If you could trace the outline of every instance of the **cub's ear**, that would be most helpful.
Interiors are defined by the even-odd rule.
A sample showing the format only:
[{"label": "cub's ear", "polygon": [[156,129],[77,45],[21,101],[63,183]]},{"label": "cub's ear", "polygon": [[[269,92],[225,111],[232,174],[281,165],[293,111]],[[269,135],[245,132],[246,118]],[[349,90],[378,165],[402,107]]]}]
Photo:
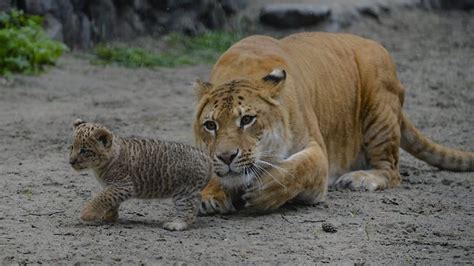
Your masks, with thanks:
[{"label": "cub's ear", "polygon": [[107,148],[111,147],[113,138],[113,134],[108,130],[104,128],[96,128],[92,133],[93,138],[101,145],[105,148]]},{"label": "cub's ear", "polygon": [[73,124],[73,128],[76,128],[80,125],[86,123],[86,122],[79,118],[78,118],[73,122],[72,126]]},{"label": "cub's ear", "polygon": [[268,96],[272,97],[272,98],[278,95],[283,88],[284,86],[287,75],[285,70],[283,69],[275,69],[270,73],[262,78],[263,83],[266,88],[265,91],[267,95]]},{"label": "cub's ear", "polygon": [[194,88],[197,96],[199,100],[200,99],[206,94],[211,91],[213,86],[211,83],[200,80],[202,79],[196,78],[194,82]]}]

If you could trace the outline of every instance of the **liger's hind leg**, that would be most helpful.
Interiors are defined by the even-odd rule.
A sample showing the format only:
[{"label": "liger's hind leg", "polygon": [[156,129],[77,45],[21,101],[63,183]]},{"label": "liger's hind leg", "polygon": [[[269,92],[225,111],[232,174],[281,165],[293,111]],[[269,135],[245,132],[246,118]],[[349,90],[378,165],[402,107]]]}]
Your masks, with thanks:
[{"label": "liger's hind leg", "polygon": [[400,184],[399,165],[400,123],[399,117],[393,108],[387,106],[379,108],[374,108],[372,112],[367,117],[364,122],[364,144],[368,162],[370,169],[350,172],[338,178],[334,185],[337,188],[349,188],[353,190],[363,190],[374,191],[396,186]]}]

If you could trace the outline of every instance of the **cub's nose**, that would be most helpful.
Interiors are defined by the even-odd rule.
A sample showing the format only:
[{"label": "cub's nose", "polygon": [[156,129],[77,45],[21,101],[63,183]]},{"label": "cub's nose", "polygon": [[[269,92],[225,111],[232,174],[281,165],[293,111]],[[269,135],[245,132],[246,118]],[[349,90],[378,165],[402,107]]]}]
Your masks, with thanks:
[{"label": "cub's nose", "polygon": [[77,163],[77,159],[70,159],[69,163],[72,165],[73,165]]},{"label": "cub's nose", "polygon": [[229,165],[232,163],[237,156],[239,152],[238,148],[237,150],[233,151],[228,151],[221,153],[218,156],[217,154],[217,158],[226,164]]}]

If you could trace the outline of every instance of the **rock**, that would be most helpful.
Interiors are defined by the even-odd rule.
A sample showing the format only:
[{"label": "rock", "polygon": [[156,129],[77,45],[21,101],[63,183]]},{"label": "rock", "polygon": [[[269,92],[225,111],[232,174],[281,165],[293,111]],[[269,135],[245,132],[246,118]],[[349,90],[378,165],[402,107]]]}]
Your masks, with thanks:
[{"label": "rock", "polygon": [[79,33],[79,47],[83,49],[87,49],[92,48],[93,45],[92,40],[91,29],[91,25],[90,21],[86,15],[82,13],[82,14],[79,15],[79,22],[80,26]]},{"label": "rock", "polygon": [[13,5],[11,1],[9,0],[0,0],[0,12],[3,11],[7,11],[13,8]]},{"label": "rock", "polygon": [[367,3],[369,4],[360,4],[356,6],[357,11],[362,15],[365,16],[372,18],[378,21],[379,20],[379,16],[382,10],[381,9],[378,5]]},{"label": "rock", "polygon": [[426,7],[424,8],[441,9],[453,9],[470,10],[474,9],[474,0],[421,0],[420,2],[421,6]]},{"label": "rock", "polygon": [[123,21],[127,23],[131,26],[132,31],[129,35],[125,35],[122,37],[127,37],[125,38],[131,37],[135,34],[139,35],[144,33],[145,32],[145,28],[142,22],[140,17],[131,6],[125,6],[122,11],[121,9],[120,16],[121,17],[120,21]]},{"label": "rock", "polygon": [[247,4],[247,0],[129,0],[102,0],[98,1],[82,0],[0,0],[0,10],[8,10],[15,8],[22,10],[29,14],[45,16],[45,25],[48,35],[57,40],[61,40],[72,48],[90,48],[95,43],[102,41],[128,39],[138,36],[148,34],[152,35],[159,34],[172,30],[176,30],[190,34],[198,34],[203,32],[207,29],[222,29],[229,25],[228,17]]},{"label": "rock", "polygon": [[74,10],[76,10],[82,12],[87,8],[88,0],[71,0],[71,2],[73,6]]},{"label": "rock", "polygon": [[68,46],[72,47],[76,47],[79,39],[79,21],[78,16],[74,13],[74,9],[72,4],[73,3],[67,0],[59,0],[55,2],[57,6],[52,11],[54,16],[62,23],[63,31],[63,37],[64,41]]},{"label": "rock", "polygon": [[337,232],[337,228],[332,224],[330,223],[323,223],[322,226],[322,228],[324,232],[333,233]]},{"label": "rock", "polygon": [[212,29],[217,29],[226,24],[226,14],[220,3],[219,3],[215,0],[206,0],[208,1],[204,1],[203,5],[201,7],[201,12],[199,12],[199,17],[200,19],[207,28]]},{"label": "rock", "polygon": [[23,10],[24,8],[24,11],[30,14],[39,15],[44,15],[47,13],[57,9],[57,5],[56,1],[52,0],[44,0],[40,1],[36,0],[24,0],[22,4],[24,5]]},{"label": "rock", "polygon": [[44,22],[45,30],[48,36],[53,39],[62,42],[64,41],[63,36],[63,27],[60,21],[51,14],[46,14],[44,17]]},{"label": "rock", "polygon": [[188,15],[177,16],[172,22],[171,20],[170,29],[174,31],[182,32],[188,35],[194,36],[201,33],[205,31],[205,27],[202,23],[198,22],[197,21],[195,17],[191,14],[188,13]]},{"label": "rock", "polygon": [[443,179],[441,182],[443,185],[450,186],[454,181],[446,179]]},{"label": "rock", "polygon": [[115,35],[115,27],[117,20],[116,8],[111,0],[102,0],[100,1],[91,1],[89,7],[90,11],[89,15],[92,26],[92,35],[94,41],[107,40],[113,39]]},{"label": "rock", "polygon": [[147,1],[145,0],[134,0],[133,3],[133,8],[138,11],[145,11],[149,9],[150,8]]},{"label": "rock", "polygon": [[303,4],[270,4],[263,7],[260,13],[260,21],[266,24],[278,27],[294,28],[306,26],[315,25],[325,20],[330,17],[331,11],[329,7],[321,5]]},{"label": "rock", "polygon": [[172,9],[171,10],[179,8],[192,8],[198,6],[199,6],[202,4],[203,0],[175,0],[171,1],[167,1],[168,3],[168,8]]},{"label": "rock", "polygon": [[247,3],[247,1],[245,0],[220,0],[220,3],[226,14],[233,14],[237,13],[237,11],[246,7]]}]

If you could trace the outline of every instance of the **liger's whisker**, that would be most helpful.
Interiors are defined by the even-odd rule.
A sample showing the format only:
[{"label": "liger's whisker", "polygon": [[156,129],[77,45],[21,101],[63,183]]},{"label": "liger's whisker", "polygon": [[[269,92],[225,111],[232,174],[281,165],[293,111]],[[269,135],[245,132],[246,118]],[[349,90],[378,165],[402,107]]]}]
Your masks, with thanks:
[{"label": "liger's whisker", "polygon": [[273,179],[280,185],[284,188],[287,189],[287,187],[279,180],[268,171],[262,167],[256,164],[254,164],[254,168],[255,167],[259,169],[264,172],[264,173],[269,175]]}]

